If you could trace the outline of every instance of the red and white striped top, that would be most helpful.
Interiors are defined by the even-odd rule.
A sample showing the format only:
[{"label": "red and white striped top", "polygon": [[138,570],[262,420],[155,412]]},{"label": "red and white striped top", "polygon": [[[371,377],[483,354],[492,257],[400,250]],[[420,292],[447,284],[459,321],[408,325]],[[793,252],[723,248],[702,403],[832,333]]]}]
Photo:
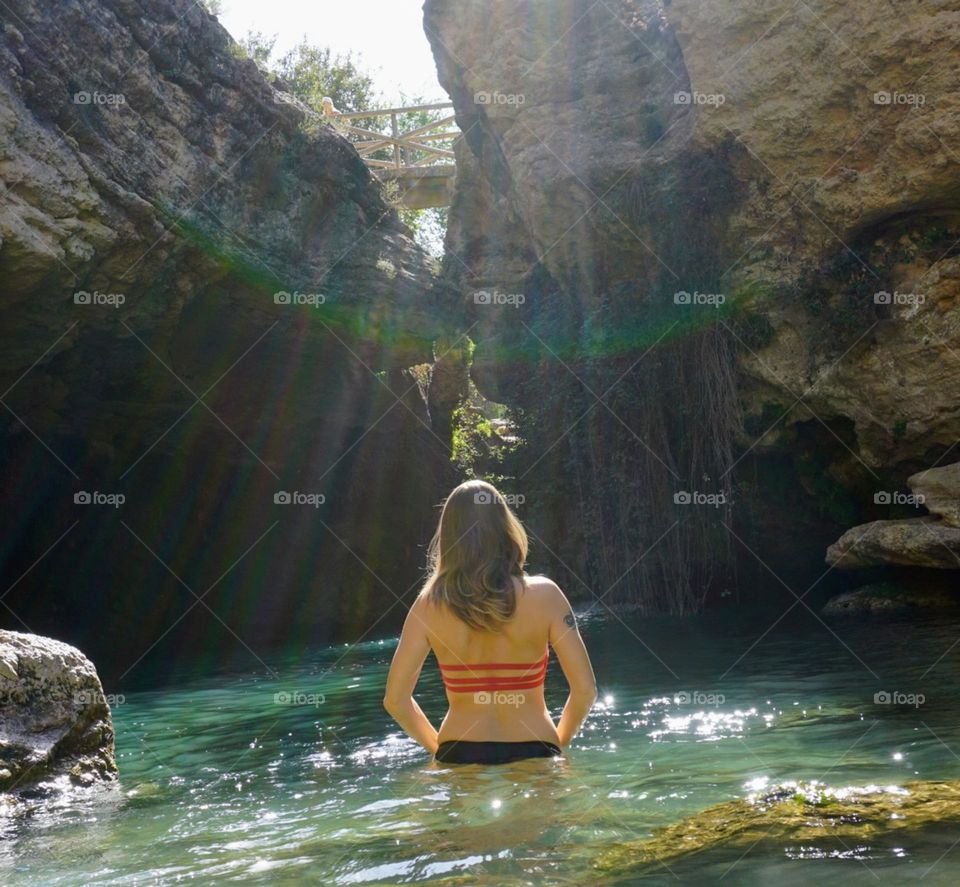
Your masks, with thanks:
[{"label": "red and white striped top", "polygon": [[[533,688],[544,683],[549,659],[549,647],[539,661],[531,663],[502,663],[448,664],[438,663],[445,686],[451,692],[495,691]],[[501,674],[508,671],[521,673],[511,674]],[[498,672],[493,674],[488,674],[484,672]],[[470,676],[460,676],[466,674]]]}]

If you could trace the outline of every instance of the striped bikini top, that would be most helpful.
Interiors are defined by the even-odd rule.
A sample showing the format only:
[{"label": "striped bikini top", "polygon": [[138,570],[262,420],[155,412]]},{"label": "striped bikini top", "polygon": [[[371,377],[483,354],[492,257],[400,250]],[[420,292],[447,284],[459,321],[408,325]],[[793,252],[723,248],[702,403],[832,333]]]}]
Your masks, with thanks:
[{"label": "striped bikini top", "polygon": [[444,683],[448,691],[457,693],[461,692],[496,691],[534,688],[544,683],[549,659],[549,647],[539,661],[531,663],[513,663],[439,664]]}]

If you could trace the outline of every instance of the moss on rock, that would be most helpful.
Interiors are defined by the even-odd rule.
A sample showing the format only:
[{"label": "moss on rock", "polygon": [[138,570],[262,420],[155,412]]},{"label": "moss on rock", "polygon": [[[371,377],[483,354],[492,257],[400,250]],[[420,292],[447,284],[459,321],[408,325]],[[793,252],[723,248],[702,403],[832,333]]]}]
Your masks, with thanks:
[{"label": "moss on rock", "polygon": [[910,834],[951,823],[960,823],[960,781],[918,781],[899,786],[830,787],[818,781],[781,783],[745,798],[719,804],[658,831],[651,838],[618,844],[607,849],[594,860],[595,869],[610,874],[633,872],[647,867],[656,868],[709,849],[749,850],[754,847],[801,844],[805,847],[835,846],[838,842],[861,845],[883,840],[886,836]]}]

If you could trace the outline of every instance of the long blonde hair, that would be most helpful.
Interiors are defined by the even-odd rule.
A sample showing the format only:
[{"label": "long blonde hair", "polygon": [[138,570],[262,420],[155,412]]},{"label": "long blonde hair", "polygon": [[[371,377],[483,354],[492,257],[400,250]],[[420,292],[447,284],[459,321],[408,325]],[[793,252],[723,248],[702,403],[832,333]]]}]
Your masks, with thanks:
[{"label": "long blonde hair", "polygon": [[445,603],[455,615],[472,628],[482,631],[495,631],[515,614],[517,591],[512,576],[524,583],[524,566],[528,551],[528,539],[524,528],[495,487],[485,481],[473,480],[459,485],[449,495],[444,504],[438,526],[428,550],[431,573],[421,593],[434,603]]}]

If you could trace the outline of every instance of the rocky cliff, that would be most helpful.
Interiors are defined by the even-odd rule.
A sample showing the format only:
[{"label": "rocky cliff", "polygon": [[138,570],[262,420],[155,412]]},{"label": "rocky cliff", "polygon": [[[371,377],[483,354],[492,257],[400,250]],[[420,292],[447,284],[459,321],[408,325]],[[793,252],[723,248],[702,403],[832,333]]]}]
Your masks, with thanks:
[{"label": "rocky cliff", "polygon": [[[619,0],[604,3],[426,0],[424,25],[465,136],[448,241],[447,273],[464,294],[463,325],[478,342],[472,377],[484,393],[517,409],[528,446],[513,470],[535,532],[564,542],[564,552],[542,552],[574,590],[680,609],[736,597],[735,589],[756,587],[760,598],[814,590],[811,602],[844,582],[821,567],[825,547],[855,523],[922,513],[897,504],[908,475],[957,460],[960,431],[960,187],[958,59],[950,46],[960,33],[960,6],[950,3],[876,7],[821,0],[810,4]],[[481,287],[524,297],[491,305],[470,298]],[[658,597],[665,581],[688,590],[667,602]]]},{"label": "rocky cliff", "polygon": [[421,385],[405,368],[430,362],[438,326],[428,265],[352,148],[331,130],[304,128],[304,110],[276,93],[213,17],[193,0],[84,0],[68,3],[10,0],[0,8],[0,273],[6,344],[2,354],[3,600],[8,625],[48,631],[80,644],[109,676],[149,677],[139,658],[149,650],[157,663],[178,646],[203,646],[213,658],[232,646],[254,663],[273,638],[354,638],[385,616],[381,628],[403,613],[397,602],[418,577],[431,509],[447,484],[448,453],[433,432]]}]

